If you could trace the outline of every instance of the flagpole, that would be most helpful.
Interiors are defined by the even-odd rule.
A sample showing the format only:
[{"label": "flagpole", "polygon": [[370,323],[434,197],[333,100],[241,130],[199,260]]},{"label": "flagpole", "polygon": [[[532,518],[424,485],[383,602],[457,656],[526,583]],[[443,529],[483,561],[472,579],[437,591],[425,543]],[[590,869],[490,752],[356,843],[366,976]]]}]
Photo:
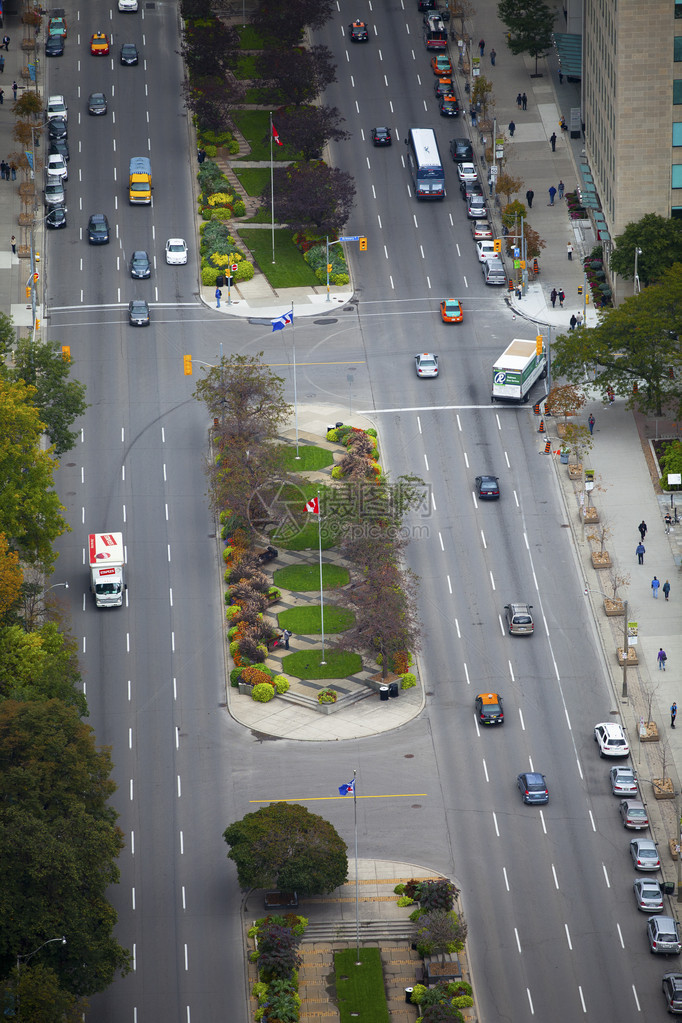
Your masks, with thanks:
[{"label": "flagpole", "polygon": [[295,426],[296,444],[296,459],[300,460],[299,447],[298,409],[297,396],[297,378],[296,359],[295,336],[295,329],[294,304],[292,300],[292,334],[293,356],[293,373],[294,395]]},{"label": "flagpole", "polygon": [[323,571],[322,558],[321,535],[321,515],[320,494],[318,489],[318,537],[319,559],[320,593],[320,597],[322,641],[322,656],[321,665],[326,664],[325,655],[324,609],[323,586]]},{"label": "flagpole", "polygon": [[356,967],[361,965],[359,953],[359,887],[358,864],[358,838],[357,815],[357,809],[356,778],[357,772],[354,768],[353,777],[354,822],[355,856],[355,862],[356,882],[355,886],[356,918]]},{"label": "flagpole", "polygon": [[272,242],[272,263],[275,264],[275,244],[274,225],[275,221],[274,216],[274,171],[273,148],[273,128],[272,113],[271,110],[269,114],[270,124],[270,161],[271,183],[271,220]]}]

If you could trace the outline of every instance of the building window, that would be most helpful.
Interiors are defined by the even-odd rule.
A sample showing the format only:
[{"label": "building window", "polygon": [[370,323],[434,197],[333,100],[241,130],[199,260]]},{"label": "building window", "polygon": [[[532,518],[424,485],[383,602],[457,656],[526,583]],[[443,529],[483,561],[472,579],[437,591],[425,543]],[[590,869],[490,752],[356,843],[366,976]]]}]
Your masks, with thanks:
[{"label": "building window", "polygon": [[682,37],[674,37],[674,61],[677,62],[682,61]]},{"label": "building window", "polygon": [[673,101],[674,105],[682,104],[682,80],[673,80]]},{"label": "building window", "polygon": [[682,188],[682,165],[672,165],[672,188]]},{"label": "building window", "polygon": [[682,146],[682,122],[673,123],[672,139],[672,143],[673,147]]},{"label": "building window", "polygon": [[675,19],[678,19],[682,18],[682,0],[675,0]]}]

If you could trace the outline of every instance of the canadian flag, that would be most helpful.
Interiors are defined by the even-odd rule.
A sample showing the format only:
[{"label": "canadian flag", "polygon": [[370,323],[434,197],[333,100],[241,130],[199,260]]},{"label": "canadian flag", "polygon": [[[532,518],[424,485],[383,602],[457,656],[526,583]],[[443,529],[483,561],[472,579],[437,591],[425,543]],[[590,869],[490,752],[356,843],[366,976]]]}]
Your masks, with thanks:
[{"label": "canadian flag", "polygon": [[316,515],[320,515],[319,501],[319,497],[315,497],[306,503],[306,511]]},{"label": "canadian flag", "polygon": [[283,144],[280,139],[279,135],[273,122],[272,127],[272,136],[274,140],[277,145],[282,146]]}]

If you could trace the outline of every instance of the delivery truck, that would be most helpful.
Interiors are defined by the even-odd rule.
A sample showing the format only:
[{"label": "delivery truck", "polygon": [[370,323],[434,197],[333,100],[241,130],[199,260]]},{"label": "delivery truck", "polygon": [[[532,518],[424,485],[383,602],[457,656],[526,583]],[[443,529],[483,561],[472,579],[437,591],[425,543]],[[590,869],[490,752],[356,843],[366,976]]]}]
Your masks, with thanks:
[{"label": "delivery truck", "polygon": [[495,363],[493,367],[491,401],[528,402],[531,388],[536,381],[547,376],[547,359],[544,341],[541,342],[541,349],[539,353],[536,340],[514,339]]},{"label": "delivery truck", "polygon": [[134,204],[151,204],[152,185],[151,162],[147,157],[134,157],[130,159],[129,172],[129,203]]},{"label": "delivery truck", "polygon": [[105,608],[121,606],[126,585],[124,579],[125,558],[122,533],[99,533],[88,535],[89,561],[91,576],[90,588],[94,596],[96,606]]}]

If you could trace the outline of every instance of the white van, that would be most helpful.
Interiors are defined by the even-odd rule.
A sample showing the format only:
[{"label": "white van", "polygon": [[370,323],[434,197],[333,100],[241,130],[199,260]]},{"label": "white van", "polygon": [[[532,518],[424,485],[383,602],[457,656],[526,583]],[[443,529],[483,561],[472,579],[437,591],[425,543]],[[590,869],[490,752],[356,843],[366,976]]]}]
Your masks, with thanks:
[{"label": "white van", "polygon": [[488,285],[505,285],[507,281],[505,270],[502,261],[499,257],[486,259],[481,265],[485,283]]}]

